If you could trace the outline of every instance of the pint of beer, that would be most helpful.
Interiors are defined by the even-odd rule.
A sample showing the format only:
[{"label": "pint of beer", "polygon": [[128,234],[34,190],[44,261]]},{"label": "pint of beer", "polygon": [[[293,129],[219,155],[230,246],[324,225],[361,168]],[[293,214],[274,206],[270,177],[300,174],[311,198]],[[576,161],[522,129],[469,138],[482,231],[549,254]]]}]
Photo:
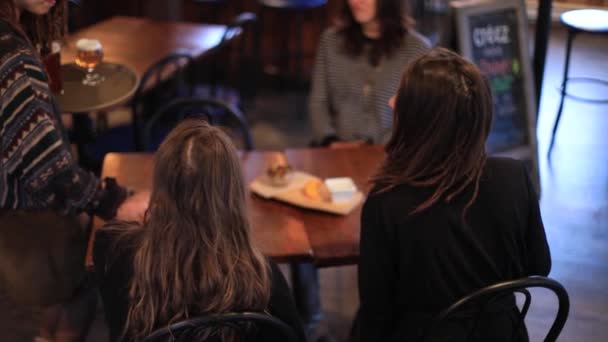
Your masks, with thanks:
[{"label": "pint of beer", "polygon": [[76,42],[77,54],[75,63],[79,66],[90,70],[95,68],[99,64],[103,61],[103,51],[101,43],[97,40],[93,39],[81,39]]},{"label": "pint of beer", "polygon": [[52,92],[56,94],[61,93],[63,86],[61,70],[61,60],[60,53],[61,47],[59,42],[53,42],[51,46],[51,50],[46,54],[42,56],[42,61],[45,68],[47,72],[49,80],[49,86]]}]

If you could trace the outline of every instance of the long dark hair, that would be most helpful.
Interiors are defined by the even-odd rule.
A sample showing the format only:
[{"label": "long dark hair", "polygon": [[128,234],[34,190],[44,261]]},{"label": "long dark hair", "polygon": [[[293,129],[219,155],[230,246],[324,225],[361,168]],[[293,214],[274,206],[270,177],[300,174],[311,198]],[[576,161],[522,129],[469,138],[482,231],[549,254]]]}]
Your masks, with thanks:
[{"label": "long dark hair", "polygon": [[463,210],[463,220],[467,210],[473,203],[477,196],[480,178],[486,161],[485,145],[491,126],[493,111],[491,91],[487,80],[475,65],[453,52],[442,48],[436,48],[411,63],[404,72],[396,97],[394,114],[393,133],[385,148],[387,157],[380,170],[372,179],[380,193],[401,184],[432,189],[432,194],[409,213],[419,213],[441,201],[450,202],[468,187],[473,185],[473,193]]},{"label": "long dark hair", "polygon": [[35,15],[26,11],[21,11],[18,18],[18,11],[14,0],[0,0],[0,19],[6,22],[11,26],[25,38],[31,42],[34,47],[44,53],[51,50],[51,44],[53,41],[60,40],[64,37],[67,31],[67,0],[57,0],[55,5],[49,11],[46,15],[40,16]]},{"label": "long dark hair", "polygon": [[[139,340],[158,327],[186,319],[191,316],[234,311],[265,311],[268,305],[271,285],[268,265],[262,254],[252,243],[246,205],[246,192],[239,159],[236,149],[226,134],[202,120],[188,120],[179,124],[169,135],[156,153],[153,185],[149,208],[145,214],[143,226],[133,226],[123,231],[119,240],[130,241],[130,246],[134,247],[133,276],[130,286],[130,306],[123,336]],[[224,330],[223,341],[231,341],[235,338]]]},{"label": "long dark hair", "polygon": [[[403,38],[407,32],[413,25],[413,21],[409,15],[409,7],[405,1],[401,0],[376,0],[376,15],[380,24],[380,38],[372,41],[372,45],[368,56],[370,64],[376,66],[382,57],[387,57],[395,50],[399,48],[403,42]],[[364,36],[361,25],[356,21],[348,4],[348,0],[344,0],[341,14],[337,23],[339,33],[343,39],[343,49],[347,54],[355,57],[361,55],[364,51],[364,47],[368,39]]]}]

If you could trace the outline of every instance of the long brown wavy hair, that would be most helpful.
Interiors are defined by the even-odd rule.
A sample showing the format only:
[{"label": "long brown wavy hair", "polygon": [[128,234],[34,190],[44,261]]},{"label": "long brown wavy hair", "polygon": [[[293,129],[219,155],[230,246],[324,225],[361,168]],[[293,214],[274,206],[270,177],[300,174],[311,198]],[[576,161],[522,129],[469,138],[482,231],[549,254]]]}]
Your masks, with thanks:
[{"label": "long brown wavy hair", "polygon": [[[399,48],[403,42],[403,38],[407,32],[413,25],[413,20],[409,14],[409,7],[407,2],[402,0],[376,0],[376,14],[380,24],[380,38],[371,42],[372,43],[368,58],[371,65],[377,66],[381,58],[390,56],[392,52]],[[364,35],[361,25],[355,20],[347,0],[344,0],[342,10],[337,22],[338,31],[342,38],[343,48],[347,54],[356,57],[364,54],[364,46],[368,40]]]},{"label": "long brown wavy hair", "polygon": [[[156,153],[153,185],[149,207],[145,214],[143,225],[138,229],[134,229],[124,232],[134,243],[133,277],[130,286],[130,306],[123,336],[138,341],[157,328],[197,315],[238,311],[265,311],[269,302],[270,290],[269,266],[265,258],[252,243],[246,207],[246,193],[239,158],[232,142],[222,131],[201,120],[188,120],[179,124],[168,136]],[[224,332],[224,342],[233,339],[228,333]]]},{"label": "long brown wavy hair", "polygon": [[35,48],[39,49],[43,54],[51,50],[51,43],[57,40],[61,40],[67,32],[67,0],[57,0],[55,4],[46,15],[38,16],[26,11],[18,11],[15,0],[0,0],[0,19],[6,22],[30,41]]},{"label": "long brown wavy hair", "polygon": [[411,215],[419,213],[441,201],[450,202],[471,185],[473,188],[472,196],[465,205],[462,215],[463,220],[467,210],[473,203],[477,196],[480,178],[486,161],[485,142],[490,131],[493,113],[492,96],[488,81],[481,73],[477,67],[454,52],[441,48],[436,48],[415,60],[405,70],[397,93],[394,112],[393,133],[385,148],[387,156],[380,170],[372,179],[377,191],[382,192],[401,184],[432,189],[432,194],[411,211]]}]

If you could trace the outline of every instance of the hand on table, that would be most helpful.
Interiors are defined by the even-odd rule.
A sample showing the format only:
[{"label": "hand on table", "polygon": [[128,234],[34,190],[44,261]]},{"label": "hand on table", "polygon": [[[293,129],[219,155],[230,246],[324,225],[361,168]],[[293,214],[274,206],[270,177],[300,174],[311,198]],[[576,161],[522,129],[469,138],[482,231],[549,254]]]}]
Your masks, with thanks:
[{"label": "hand on table", "polygon": [[144,214],[148,207],[150,198],[150,192],[146,190],[142,191],[135,192],[135,194],[127,198],[123,203],[118,209],[116,217],[117,220],[142,222],[143,220]]}]

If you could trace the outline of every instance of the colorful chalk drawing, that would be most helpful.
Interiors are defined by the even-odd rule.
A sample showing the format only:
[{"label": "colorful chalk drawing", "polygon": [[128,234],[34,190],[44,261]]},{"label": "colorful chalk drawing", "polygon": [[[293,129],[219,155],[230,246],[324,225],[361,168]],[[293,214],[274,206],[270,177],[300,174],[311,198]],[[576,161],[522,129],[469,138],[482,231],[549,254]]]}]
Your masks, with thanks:
[{"label": "colorful chalk drawing", "polygon": [[487,148],[490,152],[497,152],[527,144],[529,140],[527,130],[526,117],[527,113],[524,89],[524,82],[520,58],[518,30],[518,18],[516,9],[508,9],[469,17],[473,56],[473,60],[488,79],[491,87],[494,99],[494,117],[492,130],[488,139]]}]

